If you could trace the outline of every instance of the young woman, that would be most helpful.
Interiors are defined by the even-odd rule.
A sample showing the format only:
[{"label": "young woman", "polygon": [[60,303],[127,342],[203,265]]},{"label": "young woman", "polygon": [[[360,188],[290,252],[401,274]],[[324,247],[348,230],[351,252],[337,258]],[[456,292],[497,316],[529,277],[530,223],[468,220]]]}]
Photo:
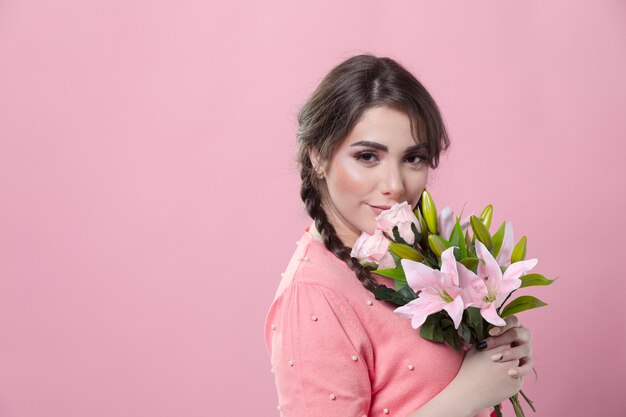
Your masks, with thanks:
[{"label": "young woman", "polygon": [[375,216],[394,203],[406,201],[414,208],[427,184],[429,170],[438,167],[440,153],[449,147],[449,139],[438,107],[428,92],[416,78],[393,59],[360,54],[341,63],[325,77],[299,113],[299,147],[298,160],[302,182],[300,195],[313,222],[306,228],[286,269],[266,318],[265,337],[278,394],[278,411],[286,417],[423,417],[457,417],[488,416],[493,406],[506,400],[522,387],[523,378],[532,371],[531,333],[513,316],[506,318],[507,325],[477,346],[462,354],[444,344],[433,343],[420,337],[408,320],[392,313],[396,306],[375,299],[371,290],[381,283],[393,288],[393,280],[371,273],[350,256],[352,246],[363,231],[373,233],[376,226]]}]

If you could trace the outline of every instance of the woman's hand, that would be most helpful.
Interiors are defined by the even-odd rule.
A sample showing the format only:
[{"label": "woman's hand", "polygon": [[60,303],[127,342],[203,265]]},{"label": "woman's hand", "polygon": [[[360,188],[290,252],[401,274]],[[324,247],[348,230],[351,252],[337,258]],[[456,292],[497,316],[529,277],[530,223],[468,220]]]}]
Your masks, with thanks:
[{"label": "woman's hand", "polygon": [[499,328],[499,332],[485,339],[483,343],[479,344],[480,349],[471,348],[466,352],[461,368],[449,385],[426,404],[409,416],[413,417],[432,416],[474,416],[484,410],[503,402],[518,392],[522,388],[524,376],[528,375],[532,370],[532,350],[531,345],[532,337],[530,331],[522,326],[516,316],[510,316],[505,319],[506,325]]},{"label": "woman's hand", "polygon": [[502,327],[495,327],[490,330],[491,337],[486,339],[478,346],[479,350],[490,350],[504,346],[508,346],[504,350],[500,349],[494,351],[490,358],[494,361],[502,363],[519,360],[519,366],[512,366],[507,373],[513,377],[522,378],[531,373],[533,369],[532,335],[530,331],[521,325],[520,321],[514,314],[505,318],[506,325]]}]

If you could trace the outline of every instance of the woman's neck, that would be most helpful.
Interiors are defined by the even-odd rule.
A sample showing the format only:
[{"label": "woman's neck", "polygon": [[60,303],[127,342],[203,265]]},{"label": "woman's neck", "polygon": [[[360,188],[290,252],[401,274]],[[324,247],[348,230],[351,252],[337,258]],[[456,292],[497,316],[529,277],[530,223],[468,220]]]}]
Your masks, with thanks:
[{"label": "woman's neck", "polygon": [[309,233],[312,235],[313,239],[317,240],[323,243],[323,240],[321,236],[315,226],[315,222],[314,220],[309,229]]},{"label": "woman's neck", "polygon": [[[323,243],[323,239],[319,232],[316,228],[315,225],[315,221],[313,221],[309,229],[309,233],[312,235],[313,239],[315,239]],[[346,240],[344,239],[340,236],[337,237],[342,241],[342,243],[348,247],[352,247],[354,243],[352,241],[348,244],[346,244]]]}]

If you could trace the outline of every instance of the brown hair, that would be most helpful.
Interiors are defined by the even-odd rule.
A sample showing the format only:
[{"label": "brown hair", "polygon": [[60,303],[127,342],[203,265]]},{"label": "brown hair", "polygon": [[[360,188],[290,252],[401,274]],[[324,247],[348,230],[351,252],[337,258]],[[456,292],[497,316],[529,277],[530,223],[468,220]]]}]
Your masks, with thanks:
[{"label": "brown hair", "polygon": [[351,250],[340,240],[322,207],[322,201],[327,195],[325,182],[317,177],[309,155],[310,148],[317,150],[320,163],[330,160],[334,151],[348,135],[366,109],[378,106],[388,106],[406,113],[411,121],[411,131],[417,144],[421,139],[427,144],[428,164],[433,169],[438,166],[440,153],[449,147],[449,138],[439,108],[427,90],[409,71],[391,58],[364,54],[351,57],[333,68],[322,80],[311,96],[301,108],[298,114],[299,128],[297,134],[299,149],[297,159],[302,181],[300,194],[309,216],[313,219],[327,249],[340,259],[346,262],[363,285],[371,291],[378,286],[367,268],[362,266],[357,259],[350,256]]}]

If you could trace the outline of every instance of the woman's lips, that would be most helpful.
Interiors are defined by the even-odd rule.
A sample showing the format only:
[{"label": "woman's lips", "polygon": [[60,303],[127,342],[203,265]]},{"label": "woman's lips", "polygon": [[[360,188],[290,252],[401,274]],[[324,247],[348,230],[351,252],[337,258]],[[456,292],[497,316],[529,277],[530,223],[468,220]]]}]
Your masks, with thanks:
[{"label": "woman's lips", "polygon": [[389,209],[391,207],[389,206],[373,206],[368,204],[368,205],[376,216],[377,216],[384,211]]}]

